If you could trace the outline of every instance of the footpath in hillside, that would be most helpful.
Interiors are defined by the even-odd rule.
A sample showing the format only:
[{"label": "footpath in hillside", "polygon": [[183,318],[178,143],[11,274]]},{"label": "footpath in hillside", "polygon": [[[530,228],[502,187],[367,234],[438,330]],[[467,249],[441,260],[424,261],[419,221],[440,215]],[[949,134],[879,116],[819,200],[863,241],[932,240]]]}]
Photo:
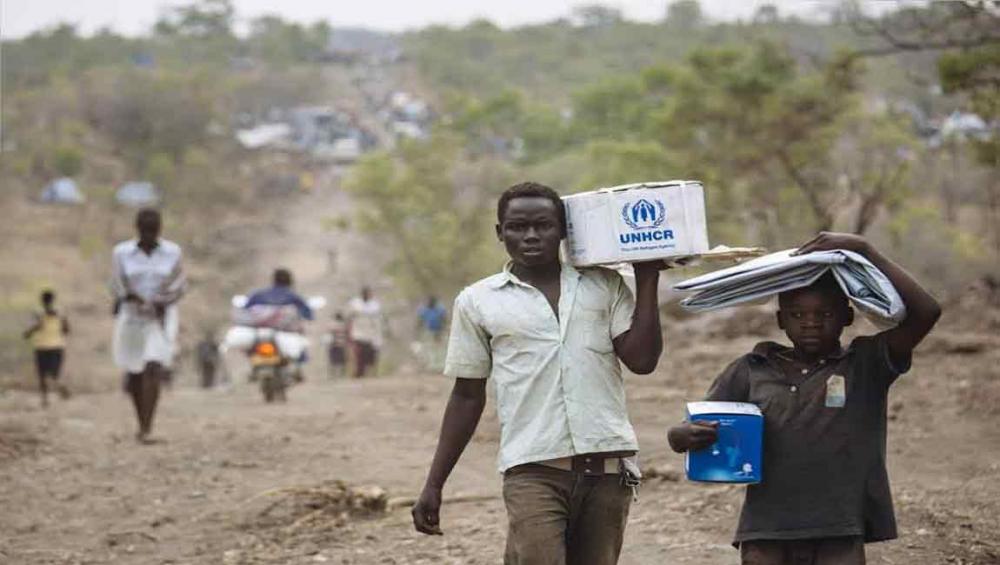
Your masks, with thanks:
[{"label": "footpath in hillside", "polygon": [[[292,390],[286,405],[264,405],[253,386],[239,382],[230,392],[208,392],[181,387],[165,395],[157,427],[168,443],[139,447],[131,439],[133,418],[125,397],[112,393],[80,396],[43,413],[25,392],[0,396],[0,563],[133,563],[137,564],[300,563],[498,563],[502,554],[505,520],[494,462],[498,429],[491,407],[447,488],[443,517],[444,537],[430,538],[413,533],[408,511],[429,463],[450,383],[436,374],[355,380],[313,380]],[[895,385],[890,406],[889,457],[901,539],[869,547],[871,564],[996,563],[1000,552],[1000,434],[995,426],[1000,389],[992,383],[1000,356],[995,335],[974,333],[930,340],[912,372]],[[667,354],[654,375],[627,378],[630,409],[643,449],[643,466],[650,475],[631,514],[622,564],[732,564],[739,561],[729,542],[741,499],[740,487],[691,484],[679,477],[683,461],[666,450],[665,429],[680,418],[683,401],[699,396],[717,370],[756,339],[730,336],[731,321],[723,318],[670,323]]]},{"label": "footpath in hillside", "polygon": [[[255,387],[237,372],[228,390],[208,391],[182,386],[194,376],[181,374],[181,385],[164,395],[155,428],[167,443],[141,447],[132,440],[134,420],[129,403],[121,392],[79,395],[42,412],[34,395],[11,391],[0,398],[0,564],[120,564],[494,564],[501,561],[506,524],[495,465],[498,429],[492,404],[446,489],[441,538],[414,533],[408,512],[429,464],[451,382],[438,375],[387,375],[363,380],[327,379],[315,368],[306,383],[290,390],[288,404],[265,405]],[[1000,379],[1000,310],[994,297],[975,299],[953,307],[915,359],[915,369],[894,385],[889,408],[889,464],[901,536],[894,542],[869,546],[869,562],[910,565],[1000,563]],[[736,564],[739,556],[729,543],[743,494],[739,486],[690,484],[682,478],[683,460],[667,450],[665,430],[681,418],[683,402],[699,398],[720,368],[761,339],[776,339],[768,311],[741,310],[665,322],[667,348],[658,370],[649,377],[626,376],[630,412],[639,437],[647,479],[630,516],[621,565]],[[321,293],[337,304],[355,293],[362,282],[379,285],[380,256],[356,232],[326,230],[327,219],[350,213],[351,200],[337,188],[342,171],[331,169],[317,179],[317,190],[291,204],[288,223],[274,233],[263,234],[255,249],[260,281],[246,281],[258,287],[276,265],[293,269],[303,294]]]}]

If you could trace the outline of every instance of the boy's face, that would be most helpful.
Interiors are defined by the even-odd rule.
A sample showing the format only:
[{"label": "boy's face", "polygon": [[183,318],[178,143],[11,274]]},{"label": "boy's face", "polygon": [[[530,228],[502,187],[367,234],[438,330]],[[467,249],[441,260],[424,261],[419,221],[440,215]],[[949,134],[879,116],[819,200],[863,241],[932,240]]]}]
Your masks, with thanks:
[{"label": "boy's face", "polygon": [[827,355],[837,350],[844,327],[850,325],[853,320],[853,312],[843,297],[819,290],[806,289],[783,293],[779,297],[779,310],[777,314],[778,324],[798,350],[811,355]]},{"label": "boy's face", "polygon": [[502,223],[496,226],[498,238],[503,242],[512,262],[523,266],[532,267],[550,264],[559,260],[559,245],[562,238],[562,232],[557,208],[554,202],[547,197],[514,197],[507,204]]}]

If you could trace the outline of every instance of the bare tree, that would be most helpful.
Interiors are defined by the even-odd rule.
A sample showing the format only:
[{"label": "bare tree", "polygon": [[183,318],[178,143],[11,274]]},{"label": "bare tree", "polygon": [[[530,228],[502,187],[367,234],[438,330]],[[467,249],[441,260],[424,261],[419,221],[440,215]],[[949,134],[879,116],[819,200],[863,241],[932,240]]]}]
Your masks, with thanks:
[{"label": "bare tree", "polygon": [[[965,0],[944,2],[932,2],[927,6],[903,8],[886,16],[875,18],[864,16],[857,1],[848,4],[846,11],[851,26],[860,35],[876,39],[877,45],[854,51],[853,57],[872,57],[919,51],[944,51],[938,61],[939,77],[946,92],[963,94],[968,97],[971,105],[992,127],[990,138],[975,140],[970,143],[979,162],[992,169],[992,179],[984,188],[986,225],[992,228],[995,252],[1000,254],[1000,150],[1000,0]],[[945,203],[950,207],[952,194],[945,193]],[[953,154],[953,163],[958,161]]]},{"label": "bare tree", "polygon": [[1000,1],[965,0],[963,1],[932,2],[925,7],[907,6],[900,2],[901,9],[880,17],[871,17],[864,14],[857,2],[849,2],[844,9],[847,19],[854,31],[863,37],[875,38],[879,44],[856,50],[854,56],[884,56],[909,51],[968,49],[1000,43]]}]

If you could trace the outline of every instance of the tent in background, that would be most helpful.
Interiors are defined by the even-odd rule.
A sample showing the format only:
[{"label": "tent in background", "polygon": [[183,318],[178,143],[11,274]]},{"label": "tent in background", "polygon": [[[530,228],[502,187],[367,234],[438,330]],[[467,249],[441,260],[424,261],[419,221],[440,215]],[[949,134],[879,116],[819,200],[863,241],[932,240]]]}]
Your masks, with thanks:
[{"label": "tent in background", "polygon": [[46,203],[65,204],[79,204],[84,202],[85,198],[75,181],[68,177],[62,177],[51,182],[45,187],[41,195],[41,201]]}]

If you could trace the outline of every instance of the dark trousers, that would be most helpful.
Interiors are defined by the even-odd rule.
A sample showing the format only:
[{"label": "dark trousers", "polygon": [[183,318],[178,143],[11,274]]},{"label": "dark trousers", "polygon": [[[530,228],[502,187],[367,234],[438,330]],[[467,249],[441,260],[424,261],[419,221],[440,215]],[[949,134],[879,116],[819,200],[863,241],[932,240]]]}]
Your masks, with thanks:
[{"label": "dark trousers", "polygon": [[861,536],[838,537],[798,540],[757,540],[742,542],[740,548],[742,565],[865,565],[864,541]]},{"label": "dark trousers", "polygon": [[213,359],[212,361],[202,361],[200,364],[200,370],[201,384],[202,388],[210,388],[214,386],[216,373],[216,363]]},{"label": "dark trousers", "polygon": [[60,374],[64,354],[63,349],[37,349],[35,352],[35,359],[37,372],[39,379],[48,378],[58,378]]},{"label": "dark trousers", "polygon": [[360,378],[364,376],[368,373],[369,368],[373,367],[378,362],[378,349],[370,342],[358,340],[354,342],[355,350],[355,377]]},{"label": "dark trousers", "polygon": [[618,562],[630,505],[632,493],[630,489],[621,484],[619,475],[586,476],[582,474],[528,463],[506,471],[503,482],[503,492],[509,523],[504,563],[508,565],[614,565]]}]

